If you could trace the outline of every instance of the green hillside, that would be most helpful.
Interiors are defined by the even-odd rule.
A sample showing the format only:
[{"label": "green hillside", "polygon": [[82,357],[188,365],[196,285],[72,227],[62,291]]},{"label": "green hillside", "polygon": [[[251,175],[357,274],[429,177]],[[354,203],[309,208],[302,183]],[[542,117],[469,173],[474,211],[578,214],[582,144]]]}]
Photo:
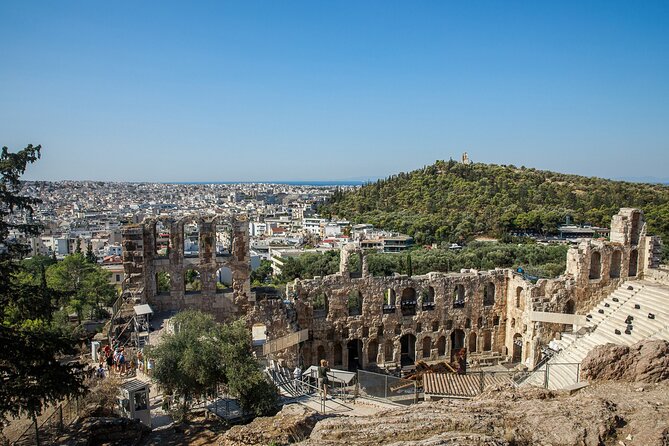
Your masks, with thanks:
[{"label": "green hillside", "polygon": [[638,207],[644,211],[650,233],[662,236],[663,240],[669,241],[669,186],[625,182],[551,172],[521,167],[477,163],[466,165],[451,160],[442,161],[409,173],[401,173],[349,192],[337,191],[329,202],[319,209],[325,215],[347,218],[354,222],[371,223],[378,227],[409,234],[420,244],[439,242],[458,242],[470,240],[477,235],[503,236],[513,230],[528,230],[548,234],[555,233],[568,215],[574,223],[609,226],[611,217],[622,207]]}]

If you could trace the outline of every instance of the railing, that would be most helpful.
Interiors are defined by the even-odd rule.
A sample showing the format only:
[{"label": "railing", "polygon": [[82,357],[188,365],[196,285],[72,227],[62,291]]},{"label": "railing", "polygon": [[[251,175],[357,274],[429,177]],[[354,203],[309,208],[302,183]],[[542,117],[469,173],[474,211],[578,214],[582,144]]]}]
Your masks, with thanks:
[{"label": "railing", "polygon": [[358,386],[357,395],[361,397],[380,400],[393,404],[400,405],[409,405],[418,402],[419,396],[418,387],[416,381],[399,378],[394,376],[361,370],[357,370],[357,376]]}]

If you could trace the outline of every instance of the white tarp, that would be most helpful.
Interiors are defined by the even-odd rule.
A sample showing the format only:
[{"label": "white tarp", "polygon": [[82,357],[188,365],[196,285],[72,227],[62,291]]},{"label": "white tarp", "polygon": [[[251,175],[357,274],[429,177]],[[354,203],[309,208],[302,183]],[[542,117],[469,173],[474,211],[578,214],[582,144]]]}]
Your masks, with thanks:
[{"label": "white tarp", "polygon": [[[331,369],[327,376],[329,381],[332,381],[345,384],[346,385],[350,385],[352,380],[356,377],[356,373],[342,370],[335,369]],[[302,376],[311,376],[314,378],[318,378],[318,366],[311,366],[303,372]]]}]

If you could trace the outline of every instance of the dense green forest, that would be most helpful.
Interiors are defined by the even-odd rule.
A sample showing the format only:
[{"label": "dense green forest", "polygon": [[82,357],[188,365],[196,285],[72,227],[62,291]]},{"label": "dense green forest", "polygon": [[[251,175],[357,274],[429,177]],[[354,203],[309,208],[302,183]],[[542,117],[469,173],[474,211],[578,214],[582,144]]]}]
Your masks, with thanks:
[{"label": "dense green forest", "polygon": [[419,245],[437,242],[463,242],[479,235],[502,236],[514,230],[526,230],[546,234],[555,233],[559,224],[564,223],[568,215],[574,223],[609,226],[611,217],[622,207],[637,207],[643,210],[651,234],[659,235],[665,240],[669,240],[669,186],[626,182],[558,173],[521,167],[477,163],[467,165],[450,160],[442,161],[409,173],[401,173],[351,191],[336,191],[330,201],[320,208],[322,215],[346,218],[357,223],[370,223],[378,227],[411,235]]},{"label": "dense green forest", "polygon": [[[406,253],[386,253],[370,252],[366,254],[369,271],[373,276],[389,276],[395,273],[414,275],[421,275],[430,272],[456,272],[463,268],[472,268],[484,270],[500,267],[522,267],[527,273],[538,277],[549,278],[556,277],[565,271],[567,245],[542,245],[530,242],[524,243],[495,243],[473,242],[461,250],[452,250],[440,248],[431,249],[417,247]],[[266,261],[252,275],[254,287],[270,283],[277,285],[285,284],[297,278],[306,279],[336,273],[339,269],[339,250],[334,250],[323,253],[305,253],[299,256],[286,258],[282,270],[282,274],[272,278],[270,262]],[[359,257],[353,256],[352,270],[359,269],[359,265],[355,264]]]}]

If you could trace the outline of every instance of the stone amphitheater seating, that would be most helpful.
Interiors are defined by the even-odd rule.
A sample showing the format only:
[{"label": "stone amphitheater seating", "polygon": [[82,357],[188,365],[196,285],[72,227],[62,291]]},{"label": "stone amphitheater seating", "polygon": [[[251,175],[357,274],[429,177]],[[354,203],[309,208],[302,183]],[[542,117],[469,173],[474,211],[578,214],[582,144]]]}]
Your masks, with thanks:
[{"label": "stone amphitheater seating", "polygon": [[[590,332],[584,335],[565,334],[558,343],[561,348],[560,352],[528,378],[522,385],[542,386],[545,382],[546,365],[548,365],[548,389],[563,389],[575,384],[578,380],[577,367],[595,346],[611,343],[623,345],[631,345],[646,339],[660,339],[669,341],[669,286],[643,280],[626,282],[598,304],[588,315],[586,329]],[[653,319],[648,317],[654,315]]]}]

